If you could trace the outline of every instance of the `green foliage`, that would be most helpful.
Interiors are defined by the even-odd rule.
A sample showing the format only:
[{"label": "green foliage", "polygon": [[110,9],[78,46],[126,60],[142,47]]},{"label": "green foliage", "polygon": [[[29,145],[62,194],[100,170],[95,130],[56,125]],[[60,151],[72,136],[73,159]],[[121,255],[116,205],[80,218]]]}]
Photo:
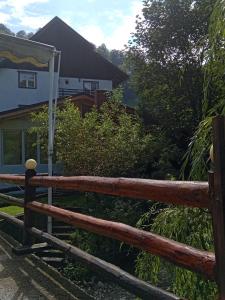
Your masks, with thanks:
[{"label": "green foliage", "polygon": [[[63,108],[57,111],[57,121],[55,139],[56,157],[58,161],[63,162],[64,174],[83,175],[110,176],[142,176],[144,173],[151,156],[150,146],[151,142],[151,138],[150,134],[145,134],[140,121],[136,116],[127,114],[118,100],[111,99],[102,105],[99,112],[95,108],[83,118],[82,117],[77,107],[68,101]],[[43,111],[33,115],[33,120],[37,126],[32,129],[39,133],[39,134],[44,141],[47,137],[47,111],[45,108]]]},{"label": "green foliage", "polygon": [[[138,71],[134,79],[142,94],[141,110],[150,121],[150,127],[159,119],[154,120],[155,114],[160,120],[160,126],[163,130],[168,123],[168,131],[164,130],[166,137],[173,134],[170,144],[178,145],[176,135],[180,125],[189,138],[194,131],[188,150],[185,155],[185,159],[182,169],[183,178],[188,177],[195,180],[206,180],[209,167],[209,149],[212,142],[212,117],[218,114],[225,114],[224,95],[224,78],[225,60],[224,46],[225,10],[223,1],[166,1],[146,1],[144,7],[144,21],[140,21],[137,31],[137,48],[133,47],[131,52],[137,61]],[[212,231],[210,214],[206,211],[198,209],[180,208],[169,207],[155,212],[150,211],[142,216],[138,224],[156,233],[190,245],[200,249],[213,251]],[[169,289],[182,297],[195,300],[209,300],[218,298],[216,284],[205,280],[196,274],[174,266],[157,257],[141,252],[136,262],[136,273],[142,278]],[[149,80],[147,84],[140,79],[145,77]],[[145,45],[140,52],[139,45]],[[214,4],[214,9],[210,18],[210,13]],[[167,116],[164,112],[167,106],[168,110]],[[210,21],[209,34],[207,34],[209,21]],[[173,118],[178,123],[173,125]],[[177,100],[178,106],[173,109]],[[171,79],[167,74],[173,74]],[[191,37],[185,39],[186,34]],[[165,123],[162,116],[166,116]],[[197,129],[193,130],[197,124]]]},{"label": "green foliage", "polygon": [[90,279],[91,274],[89,270],[81,264],[77,262],[72,262],[69,260],[68,260],[65,265],[65,266],[62,271],[65,277],[73,281],[81,281]]},{"label": "green foliage", "polygon": [[[190,0],[156,0],[152,1],[143,1],[143,18],[137,19],[136,31],[127,50],[128,62],[132,75],[132,82],[139,98],[139,112],[145,123],[150,129],[153,136],[162,135],[165,142],[160,149],[163,151],[158,153],[158,160],[165,161],[165,167],[161,163],[159,171],[165,175],[168,173],[168,163],[171,167],[172,175],[176,176],[182,164],[182,158],[188,146],[189,139],[193,134],[202,116],[202,108],[204,72],[203,68],[205,61],[204,59],[208,44],[207,36],[210,13],[215,0],[200,0],[196,1]],[[168,148],[172,157],[177,157],[166,160],[160,155],[164,156]]]},{"label": "green foliage", "polygon": [[183,177],[184,179],[188,169],[190,168],[189,175],[188,173],[188,178],[194,180],[207,180],[207,172],[209,169],[209,150],[212,143],[212,118],[213,117],[209,116],[204,119],[200,123],[193,137],[192,138],[187,151],[184,158],[184,162],[181,171]]},{"label": "green foliage", "polygon": [[[151,156],[153,152],[151,148],[152,142],[152,138],[150,134],[146,134],[139,118],[135,115],[127,114],[120,101],[121,97],[121,90],[116,90],[108,101],[102,105],[99,112],[94,108],[83,119],[77,107],[68,100],[62,108],[57,110],[57,119],[55,141],[56,157],[58,161],[63,162],[64,174],[71,175],[120,176],[139,177],[145,176],[146,170],[149,163],[152,163]],[[149,207],[147,203],[115,197],[100,196],[95,194],[85,193],[81,201],[81,196],[74,196],[73,205],[82,209],[82,213],[105,219],[120,221],[134,226],[142,213]],[[110,261],[118,260],[122,257],[127,257],[128,248],[124,246],[120,250],[120,243],[107,238],[80,230],[76,230],[71,236],[73,244],[90,253]],[[33,121],[35,125],[33,131],[38,132],[42,143],[47,139],[47,107],[33,116]],[[72,277],[76,277],[80,274],[81,279],[88,271],[79,265],[69,262],[64,272]]]},{"label": "green foliage", "polygon": [[183,177],[185,177],[185,173],[190,168],[189,178],[201,180],[207,178],[207,171],[209,168],[208,161],[210,144],[212,143],[212,118],[218,114],[225,115],[225,89],[224,80],[225,58],[224,42],[225,34],[225,8],[224,1],[218,0],[215,4],[213,12],[210,18],[210,22],[208,38],[208,48],[205,54],[205,61],[206,63],[204,67],[205,74],[204,89],[203,112],[203,119],[199,124],[197,130],[193,136],[187,152],[182,170]]},{"label": "green foliage", "polygon": [[107,49],[106,45],[104,43],[97,47],[96,50],[97,52],[106,59],[111,62],[115,65],[119,67],[122,67],[123,63],[124,63],[125,55],[123,51],[117,50],[115,49],[111,50]]},{"label": "green foliage", "polygon": [[[169,287],[175,293],[181,297],[193,300],[208,300],[215,299],[217,291],[215,283],[205,280],[200,276],[194,273],[175,266],[155,256],[153,256],[145,252],[141,252],[137,258],[136,267],[136,272],[139,277],[164,287]],[[206,210],[171,207],[162,210],[155,219],[151,227],[151,231],[166,237],[172,239],[185,243],[199,249],[210,251],[213,251],[213,241],[211,216]],[[146,216],[143,216],[142,220],[138,221],[141,228],[146,222]]]}]

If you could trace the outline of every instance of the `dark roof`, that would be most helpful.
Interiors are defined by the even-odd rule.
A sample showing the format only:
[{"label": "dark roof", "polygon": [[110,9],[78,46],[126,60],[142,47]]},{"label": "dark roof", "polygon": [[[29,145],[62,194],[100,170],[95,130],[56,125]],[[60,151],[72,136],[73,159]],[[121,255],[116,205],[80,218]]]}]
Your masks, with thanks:
[{"label": "dark roof", "polygon": [[[28,105],[22,105],[16,108],[0,112],[0,121],[8,119],[12,119],[14,118],[26,116],[33,112],[38,111],[45,105],[48,106],[49,101],[47,100],[40,102]],[[79,93],[81,94],[71,95],[72,96],[58,98],[57,102],[57,106],[60,106],[64,104],[66,100],[69,100],[75,104],[79,105],[80,104],[84,103],[91,105],[91,106],[96,105],[95,98],[95,96],[93,95],[88,94],[84,93]],[[123,105],[121,106],[125,108],[127,113],[133,114],[135,113],[135,109],[125,104],[121,104]]]},{"label": "dark roof", "polygon": [[[96,79],[113,80],[113,86],[116,86],[128,78],[127,74],[122,71],[117,67],[108,61],[95,51],[95,46],[89,42],[59,18],[54,16],[54,18],[30,38],[32,40],[55,46],[57,50],[60,50],[62,54],[60,76],[65,77],[73,77],[91,79]],[[33,69],[35,68],[28,64],[24,64],[19,66],[21,68],[23,67],[27,69]],[[5,61],[5,66],[9,66],[7,61]],[[2,62],[0,66],[4,66],[4,62]]]},{"label": "dark roof", "polygon": [[[19,116],[23,116],[39,110],[42,107],[46,105],[48,106],[49,102],[50,101],[47,100],[28,105],[20,105],[16,108],[11,109],[4,111],[0,111],[0,121],[6,119],[14,118]],[[67,99],[71,100],[70,101],[75,103],[80,100],[87,100],[94,105],[94,96],[92,95],[87,94],[83,93],[79,93],[81,94],[78,94],[66,97],[62,97],[57,99],[57,105],[59,106],[64,104]]]}]

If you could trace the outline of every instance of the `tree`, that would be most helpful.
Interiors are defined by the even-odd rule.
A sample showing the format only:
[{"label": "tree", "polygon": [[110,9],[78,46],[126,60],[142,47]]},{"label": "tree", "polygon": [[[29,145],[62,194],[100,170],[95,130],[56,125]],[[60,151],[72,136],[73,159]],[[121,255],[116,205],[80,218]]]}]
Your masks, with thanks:
[{"label": "tree", "polygon": [[200,180],[207,179],[207,173],[209,166],[209,149],[212,142],[212,121],[213,117],[219,114],[225,115],[225,101],[224,103],[225,93],[224,79],[225,59],[224,41],[225,35],[225,15],[224,11],[225,7],[223,1],[217,0],[210,20],[208,39],[209,46],[205,56],[205,64],[204,68],[205,74],[204,91],[205,91],[203,103],[203,119],[199,124],[191,140],[183,167],[183,173],[188,170],[189,164],[190,166],[189,178]]},{"label": "tree", "polygon": [[[118,89],[108,101],[103,104],[98,112],[95,108],[83,118],[76,106],[68,101],[64,106],[57,111],[57,120],[55,140],[56,159],[62,163],[64,174],[69,175],[86,175],[118,177],[120,176],[139,177],[145,176],[147,166],[151,159],[151,135],[145,133],[144,129],[139,119],[136,115],[128,115],[118,99],[121,95]],[[77,205],[82,208],[82,212],[94,216],[101,218],[115,220],[129,224],[134,225],[137,221],[139,217],[145,210],[148,205],[147,203],[128,199],[122,200],[118,197],[103,196],[95,194],[85,193],[79,197],[83,199]],[[73,237],[73,243],[86,251],[99,256],[108,260],[117,258],[123,254],[123,261],[127,256],[127,248],[123,247],[126,251],[126,257],[124,251],[120,252],[120,243],[100,236],[79,230],[75,230]],[[40,112],[33,115],[34,126],[33,131],[39,133],[42,144],[47,139],[48,117],[47,107]],[[72,265],[72,272],[70,269],[69,273],[81,273],[81,267],[76,265]],[[80,200],[76,193],[73,198],[73,204]],[[68,276],[68,268],[71,269],[71,264],[65,271]]]},{"label": "tree", "polygon": [[[173,135],[170,139],[170,145],[178,145],[174,138],[180,128],[184,126],[187,140],[192,137],[184,166],[187,174],[191,163],[190,178],[200,180],[206,179],[208,166],[209,148],[211,141],[211,128],[212,116],[218,113],[225,112],[225,106],[224,101],[225,91],[223,82],[224,78],[224,32],[225,24],[224,5],[223,1],[165,1],[145,1],[144,8],[144,20],[138,20],[137,31],[134,42],[130,47],[129,52],[135,76],[134,80],[141,99],[140,111],[150,128],[154,126],[164,131],[166,140]],[[154,232],[201,249],[213,251],[212,222],[208,211],[197,209],[168,207],[161,210],[156,209],[153,216],[152,211],[144,214],[137,224],[141,227],[146,225]],[[217,295],[217,289],[216,285],[189,271],[174,266],[146,253],[141,252],[137,259],[136,272],[142,278],[156,283],[162,280],[161,274],[165,273],[172,279],[168,287],[181,297],[200,300],[215,299]],[[173,118],[178,124],[174,125]],[[168,108],[167,115],[164,108]],[[196,125],[198,129],[193,133]],[[187,147],[183,147],[183,153]],[[193,102],[197,100],[197,105]],[[187,131],[188,126],[191,130]]]},{"label": "tree", "polygon": [[34,34],[32,32],[28,33],[27,33],[23,30],[18,31],[16,34],[9,29],[6,25],[2,24],[0,24],[0,33],[2,33],[18,37],[28,39]]},{"label": "tree", "polygon": [[0,24],[0,33],[2,33],[12,35],[14,36],[15,34],[7,27],[3,24]]},{"label": "tree", "polygon": [[23,30],[21,30],[17,32],[16,35],[18,37],[28,39],[34,34],[32,32],[28,33],[27,33]]},{"label": "tree", "polygon": [[[86,114],[84,119],[80,114],[79,109],[68,101],[64,108],[57,111],[57,124],[55,138],[56,157],[58,161],[62,162],[65,174],[74,175],[116,176],[143,176],[151,157],[150,145],[151,139],[151,135],[145,133],[141,124],[137,117],[126,113],[120,102],[110,100],[103,104],[99,112],[95,109],[89,113]],[[47,138],[47,123],[48,117],[47,110],[38,113],[33,116],[34,121],[38,124],[33,130],[37,132],[46,140]]]},{"label": "tree", "polygon": [[[210,14],[214,0],[200,0],[196,1],[190,0],[155,0],[153,1],[143,1],[143,19],[137,19],[136,31],[127,49],[128,61],[132,74],[133,85],[138,96],[139,100],[139,111],[147,127],[158,136],[163,135],[167,141],[167,145],[175,150],[174,158],[167,160],[167,165],[170,164],[173,170],[173,174],[177,176],[181,166],[182,158],[195,129],[201,119],[202,113],[203,86],[204,76],[203,63],[204,65],[204,54],[208,46],[207,35]],[[167,174],[167,166],[163,172]],[[165,153],[167,149],[161,149]],[[160,155],[158,160],[161,160]]]},{"label": "tree", "polygon": [[96,49],[97,52],[106,59],[110,61],[110,52],[107,48],[105,44],[104,43],[102,44],[98,47]]}]

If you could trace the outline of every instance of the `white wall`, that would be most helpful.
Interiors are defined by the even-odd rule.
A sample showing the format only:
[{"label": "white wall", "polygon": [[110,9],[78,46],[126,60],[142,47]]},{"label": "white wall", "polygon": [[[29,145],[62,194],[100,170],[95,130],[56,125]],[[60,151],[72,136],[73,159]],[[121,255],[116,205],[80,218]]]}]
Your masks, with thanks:
[{"label": "white wall", "polygon": [[[110,80],[91,79],[75,78],[68,77],[68,78],[63,77],[63,78],[61,77],[59,81],[59,88],[68,89],[78,89],[82,90],[83,88],[83,81],[98,81],[99,83],[99,89],[102,90],[111,91],[112,89],[112,81]],[[68,84],[66,84],[66,82],[67,80]]]},{"label": "white wall", "polygon": [[[37,72],[37,89],[33,89],[21,88],[18,87],[18,71],[21,70],[9,69],[0,69],[0,111],[16,108],[20,105],[27,105],[47,100],[49,91],[49,76],[48,72]],[[24,69],[20,71],[25,71]]]},{"label": "white wall", "polygon": [[[33,89],[21,88],[18,87],[18,70],[14,69],[8,69],[0,68],[0,111],[16,108],[20,105],[28,105],[48,100],[49,86],[49,72],[37,71],[37,89]],[[83,89],[83,80],[91,81],[91,80],[99,82],[99,89],[111,91],[112,89],[112,81],[108,80],[85,79],[79,78],[60,78],[59,83],[59,88],[70,89]],[[66,79],[69,82],[66,85]],[[25,69],[20,71],[26,71]]]}]

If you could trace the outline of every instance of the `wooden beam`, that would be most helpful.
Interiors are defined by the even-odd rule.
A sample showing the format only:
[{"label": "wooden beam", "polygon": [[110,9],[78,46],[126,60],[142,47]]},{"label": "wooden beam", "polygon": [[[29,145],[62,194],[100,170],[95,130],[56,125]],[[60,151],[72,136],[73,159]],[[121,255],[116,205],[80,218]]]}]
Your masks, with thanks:
[{"label": "wooden beam", "polygon": [[176,242],[174,241],[146,231],[135,228],[125,224],[104,220],[74,212],[68,211],[64,209],[40,203],[34,201],[28,204],[27,207],[39,213],[51,216],[68,224],[74,225],[79,228],[127,243],[145,251],[164,258],[177,265],[199,273],[209,279],[214,279],[214,275],[215,257],[213,253],[199,250],[181,243]]},{"label": "wooden beam", "polygon": [[[12,252],[17,255],[25,255],[35,253],[39,253],[44,251],[42,250],[48,250],[50,248],[48,244],[46,243],[38,243],[40,244],[35,244],[28,246],[24,246],[17,248],[12,248]],[[23,227],[24,229],[24,226]]]},{"label": "wooden beam", "polygon": [[[151,299],[158,300],[181,300],[181,298],[159,288],[155,287],[148,283],[143,281],[124,271],[116,266],[106,262],[75,247],[64,242],[38,229],[34,228],[30,228],[29,232],[39,239],[40,241],[49,243],[51,245],[63,251],[68,255],[84,264],[89,268],[103,276],[111,280],[119,285],[124,288],[145,300]],[[23,228],[23,222],[15,218],[4,213],[0,212],[0,217],[4,219],[13,224]]]},{"label": "wooden beam", "polygon": [[0,199],[1,199],[5,201],[11,203],[9,204],[14,204],[21,207],[24,207],[24,201],[25,200],[21,199],[15,197],[0,193]]},{"label": "wooden beam", "polygon": [[[165,238],[152,233],[137,229],[125,224],[118,223],[95,218],[66,210],[45,204],[42,204],[34,201],[28,204],[29,208],[40,213],[51,216],[64,222],[89,231],[122,241],[132,245],[138,248],[162,257],[178,265],[197,272],[210,279],[214,279],[215,278],[214,274],[215,260],[214,254],[209,252],[198,250],[192,247]],[[3,196],[3,198],[12,202],[12,204],[14,200],[18,201],[18,199],[11,196]],[[19,200],[19,205],[23,206],[23,201]]]},{"label": "wooden beam", "polygon": [[214,240],[216,263],[216,279],[218,286],[219,290],[220,300],[225,300],[225,118],[221,116],[213,118],[213,134],[214,156],[214,178],[211,174],[210,177],[211,206],[213,222],[214,236]]},{"label": "wooden beam", "polygon": [[[93,192],[110,195],[126,197],[144,200],[149,200],[162,202],[170,204],[181,205],[192,207],[209,208],[208,182],[191,182],[177,181],[155,180],[145,179],[113,178],[86,176],[75,176],[71,177],[55,176],[54,177],[48,176],[37,176],[29,181],[32,186],[40,186],[58,188],[68,190],[75,190],[87,192]],[[12,175],[4,175],[0,175],[0,181],[4,182],[24,185],[24,176]]]},{"label": "wooden beam", "polygon": [[36,177],[36,171],[33,169],[27,169],[25,173],[25,186],[24,205],[24,224],[23,241],[23,245],[26,246],[32,245],[32,239],[28,231],[28,230],[31,226],[32,228],[34,217],[33,211],[28,208],[27,204],[36,199],[36,188],[30,185],[29,182],[35,175]]}]

